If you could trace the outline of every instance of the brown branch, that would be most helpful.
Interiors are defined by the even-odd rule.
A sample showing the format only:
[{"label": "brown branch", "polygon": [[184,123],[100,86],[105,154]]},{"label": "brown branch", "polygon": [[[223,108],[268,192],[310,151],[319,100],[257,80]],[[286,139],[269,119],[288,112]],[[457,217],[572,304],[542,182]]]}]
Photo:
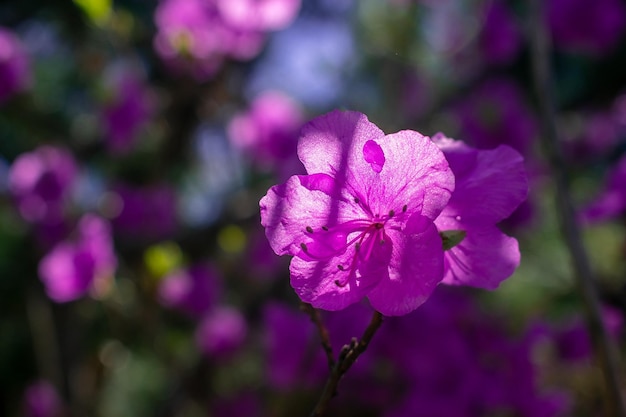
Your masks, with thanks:
[{"label": "brown branch", "polygon": [[350,368],[361,354],[366,350],[374,335],[382,323],[383,317],[381,313],[375,311],[370,322],[359,342],[356,338],[352,339],[350,344],[342,347],[338,360],[333,367],[320,398],[313,411],[311,412],[310,417],[319,417],[323,415],[327,408],[330,401],[337,393],[337,389],[339,382],[342,377]]},{"label": "brown branch", "polygon": [[559,146],[557,129],[555,119],[555,101],[553,96],[549,54],[549,41],[542,13],[542,0],[532,0],[531,5],[532,9],[530,14],[529,29],[531,35],[532,59],[535,88],[541,115],[542,129],[542,144],[550,165],[556,188],[556,204],[560,214],[561,230],[571,256],[578,284],[586,306],[589,331],[592,338],[596,354],[599,358],[605,378],[608,416],[626,417],[626,412],[620,386],[620,368],[618,355],[602,319],[599,297],[592,268],[585,248],[581,238],[581,234],[571,197],[567,166]]},{"label": "brown branch", "polygon": [[321,339],[321,343],[327,357],[329,369],[333,369],[335,362],[329,335],[328,331],[324,324],[319,311],[307,303],[302,303],[301,308],[310,316],[311,320],[316,326],[318,330]]}]

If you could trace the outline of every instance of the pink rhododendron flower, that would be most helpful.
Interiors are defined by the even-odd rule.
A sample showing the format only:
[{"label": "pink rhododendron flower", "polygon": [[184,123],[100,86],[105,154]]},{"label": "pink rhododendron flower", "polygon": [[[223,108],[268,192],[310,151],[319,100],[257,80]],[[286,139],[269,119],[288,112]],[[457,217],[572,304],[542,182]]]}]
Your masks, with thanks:
[{"label": "pink rhododendron flower", "polygon": [[225,58],[232,58],[240,60],[248,60],[258,55],[265,41],[265,31],[283,28],[295,18],[300,7],[300,0],[162,0],[155,13],[155,22],[158,29],[154,42],[155,49],[160,56],[175,69],[190,73],[199,79],[207,79],[217,72]]},{"label": "pink rhododendron flower", "polygon": [[296,164],[300,165],[296,157],[297,140],[299,131],[303,123],[302,111],[296,102],[287,96],[277,91],[269,91],[257,97],[252,103],[249,112],[237,114],[230,122],[228,128],[229,137],[232,143],[261,165],[278,171],[283,167],[288,167],[292,173],[296,168]]},{"label": "pink rhododendron flower", "polygon": [[59,242],[41,261],[39,265],[39,275],[45,286],[48,297],[57,302],[67,302],[79,298],[93,288],[97,280],[103,280],[110,279],[115,269],[117,261],[114,251],[108,223],[98,216],[88,214],[82,217],[78,224],[75,240]]},{"label": "pink rhododendron flower", "polygon": [[495,225],[511,215],[514,211],[526,198],[528,191],[528,183],[523,159],[518,152],[506,145],[502,145],[492,150],[477,150],[466,145],[462,142],[453,140],[439,134],[432,138],[444,153],[456,178],[456,186],[449,203],[434,222],[441,233],[450,230],[462,232],[459,243],[445,252],[445,272],[444,283],[457,285],[462,284],[491,289],[496,288],[501,281],[509,277],[519,265],[520,255],[516,239],[505,235]]},{"label": "pink rhododendron flower", "polygon": [[31,80],[30,63],[23,46],[19,39],[10,31],[4,28],[0,27],[0,104],[8,99],[15,94],[29,87]]},{"label": "pink rhododendron flower", "polygon": [[443,248],[434,221],[446,205],[454,188],[454,177],[443,154],[430,139],[416,132],[408,130],[386,135],[362,113],[335,111],[315,119],[304,126],[298,147],[298,154],[309,175],[292,176],[286,183],[272,187],[260,201],[261,221],[273,250],[279,255],[293,255],[290,266],[291,284],[300,298],[318,308],[337,311],[367,296],[372,307],[386,315],[402,315],[414,310],[425,301],[443,277]]}]

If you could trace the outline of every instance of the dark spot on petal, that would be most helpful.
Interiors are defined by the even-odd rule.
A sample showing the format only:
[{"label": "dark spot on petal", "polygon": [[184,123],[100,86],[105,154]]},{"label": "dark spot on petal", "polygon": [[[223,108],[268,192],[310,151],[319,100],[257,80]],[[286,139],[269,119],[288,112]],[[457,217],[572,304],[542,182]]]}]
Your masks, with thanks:
[{"label": "dark spot on petal", "polygon": [[362,243],[358,242],[355,245],[355,250],[358,251],[360,250],[361,244]]},{"label": "dark spot on petal", "polygon": [[359,198],[355,197],[354,200],[354,202],[358,204],[360,202]]}]

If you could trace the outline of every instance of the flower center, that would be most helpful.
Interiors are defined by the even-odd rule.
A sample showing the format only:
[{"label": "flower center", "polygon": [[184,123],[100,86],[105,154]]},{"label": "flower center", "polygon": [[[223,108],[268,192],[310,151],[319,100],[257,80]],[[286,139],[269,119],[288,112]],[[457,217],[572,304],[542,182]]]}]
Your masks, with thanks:
[{"label": "flower center", "polygon": [[396,215],[395,210],[391,210],[385,215],[376,214],[373,219],[356,219],[331,227],[322,226],[321,229],[315,230],[311,226],[306,226],[306,234],[312,238],[310,242],[300,244],[305,259],[321,261],[328,261],[332,258],[343,253],[351,247],[354,247],[354,251],[348,263],[340,263],[336,266],[342,273],[340,278],[335,280],[335,284],[340,287],[344,287],[355,277],[360,262],[367,262],[375,252],[377,246],[383,245],[389,240],[385,232],[385,226],[395,229],[400,229],[399,225],[391,224],[387,225],[390,219],[394,219],[393,224],[403,219],[408,207],[404,204],[400,215]]}]

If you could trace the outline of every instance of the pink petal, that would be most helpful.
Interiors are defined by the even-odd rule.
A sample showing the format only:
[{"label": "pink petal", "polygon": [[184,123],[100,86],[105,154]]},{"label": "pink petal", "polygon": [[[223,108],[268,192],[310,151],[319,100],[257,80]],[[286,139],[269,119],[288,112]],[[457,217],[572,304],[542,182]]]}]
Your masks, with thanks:
[{"label": "pink petal", "polygon": [[373,308],[387,316],[404,315],[414,310],[426,301],[437,285],[441,280],[443,272],[443,251],[440,238],[436,229],[432,223],[420,234],[408,234],[401,231],[391,230],[387,232],[393,243],[393,250],[389,265],[389,278],[381,280],[376,287],[369,292],[368,297]]},{"label": "pink petal", "polygon": [[[496,226],[487,225],[476,227],[466,227],[467,235],[460,244],[445,252],[445,274],[443,283],[450,285],[467,285],[487,289],[496,289],[501,282],[512,275],[520,262],[520,254],[517,240],[502,233]],[[459,229],[461,225],[449,224],[450,230]]]},{"label": "pink petal", "polygon": [[379,174],[374,173],[371,168],[361,169],[348,179],[350,185],[368,197],[368,204],[374,214],[385,213],[390,210],[397,212],[419,213],[431,219],[436,218],[448,201],[454,188],[454,177],[445,157],[431,140],[417,132],[405,130],[384,137],[376,140],[383,152],[385,157],[384,167]]},{"label": "pink petal", "polygon": [[[316,231],[323,227],[330,226],[353,219],[358,218],[364,215],[356,207],[342,200],[332,198],[325,192],[315,188],[309,190],[306,186],[311,186],[310,178],[306,176],[292,176],[285,184],[272,187],[260,201],[261,223],[265,228],[266,235],[274,252],[279,255],[291,254],[296,256],[301,250],[301,244],[310,240],[308,227]],[[326,182],[323,188],[331,186]],[[325,182],[331,177],[326,177]]]},{"label": "pink petal", "polygon": [[363,299],[371,288],[379,282],[386,279],[386,263],[384,258],[388,258],[390,254],[386,254],[384,250],[373,254],[370,260],[359,264],[360,268],[349,268],[355,260],[355,245],[351,245],[345,252],[326,261],[307,261],[299,257],[294,257],[290,263],[291,285],[302,301],[311,303],[314,307],[332,311],[340,310]]},{"label": "pink petal", "polygon": [[528,181],[523,159],[519,153],[508,146],[503,145],[491,150],[479,150],[468,147],[461,141],[456,141],[440,136],[433,139],[444,152],[456,177],[456,189],[442,216],[455,216],[460,215],[464,220],[482,223],[496,223],[510,216],[517,207],[526,199],[528,191]]},{"label": "pink petal", "polygon": [[370,122],[365,115],[357,112],[335,110],[312,120],[302,128],[300,140],[298,146],[298,154],[306,169],[309,174],[325,173],[337,178],[344,178],[347,168],[353,165],[357,156],[362,154],[363,147],[368,140],[384,137],[384,133],[374,124]]}]

